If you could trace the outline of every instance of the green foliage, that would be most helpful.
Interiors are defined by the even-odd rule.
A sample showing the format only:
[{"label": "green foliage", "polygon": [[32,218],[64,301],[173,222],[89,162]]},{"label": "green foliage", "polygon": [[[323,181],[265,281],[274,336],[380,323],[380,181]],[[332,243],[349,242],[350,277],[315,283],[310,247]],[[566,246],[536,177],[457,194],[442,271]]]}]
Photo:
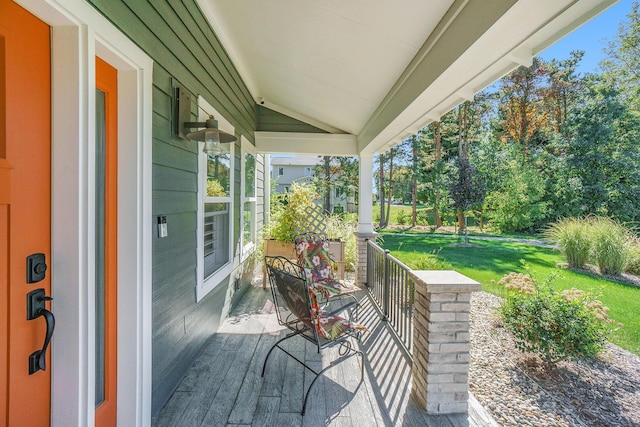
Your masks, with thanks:
[{"label": "green foliage", "polygon": [[418,210],[416,214],[416,219],[417,225],[425,226],[429,225],[429,214],[427,210],[425,209],[421,209],[423,210]]},{"label": "green foliage", "polygon": [[397,218],[397,223],[400,225],[404,225],[412,223],[411,222],[411,215],[407,210],[401,209],[403,210],[398,210],[396,220]]},{"label": "green foliage", "polygon": [[226,192],[220,182],[214,179],[207,179],[206,191],[208,197],[217,197],[226,196]]},{"label": "green foliage", "polygon": [[620,223],[609,218],[601,217],[591,219],[593,234],[593,253],[594,259],[603,274],[609,274],[618,275],[624,271],[629,259],[629,252],[631,236],[628,230]]},{"label": "green foliage", "polygon": [[570,268],[582,268],[588,261],[591,253],[592,243],[592,239],[587,219],[578,218],[565,218],[553,224],[546,230],[544,234],[547,240],[551,241],[561,252],[566,258]]},{"label": "green foliage", "polygon": [[292,183],[290,191],[281,198],[273,197],[271,203],[271,220],[266,235],[270,238],[285,242],[293,242],[297,228],[296,225],[304,221],[307,217],[309,211],[315,209],[315,202],[319,197],[315,187],[313,185]]},{"label": "green foliage", "polygon": [[345,259],[345,269],[349,271],[354,270],[354,266],[356,265],[357,241],[355,234],[357,230],[357,218],[353,216],[343,215],[329,215],[327,221],[327,234],[329,239],[345,241],[345,251],[344,255]]},{"label": "green foliage", "polygon": [[611,331],[606,319],[599,318],[602,312],[592,307],[601,307],[592,295],[585,293],[562,294],[555,291],[550,284],[554,276],[542,284],[535,283],[532,295],[518,292],[511,293],[501,306],[501,316],[505,327],[514,337],[516,346],[520,351],[536,353],[548,363],[555,363],[563,360],[594,357],[603,350],[606,341]]},{"label": "green foliage", "polygon": [[432,251],[431,253],[421,255],[417,258],[407,263],[407,266],[414,270],[452,270],[453,268],[450,263],[449,263],[439,258],[439,253],[441,249]]},{"label": "green foliage", "polygon": [[501,232],[510,231],[523,231],[531,229],[545,217],[547,210],[547,204],[542,200],[544,195],[544,183],[535,169],[521,157],[517,157],[507,162],[504,166],[502,180],[499,188],[489,193],[485,201],[486,210],[492,226]]},{"label": "green foliage", "polygon": [[629,246],[629,261],[626,269],[630,274],[640,275],[640,239],[635,238],[630,241]]}]

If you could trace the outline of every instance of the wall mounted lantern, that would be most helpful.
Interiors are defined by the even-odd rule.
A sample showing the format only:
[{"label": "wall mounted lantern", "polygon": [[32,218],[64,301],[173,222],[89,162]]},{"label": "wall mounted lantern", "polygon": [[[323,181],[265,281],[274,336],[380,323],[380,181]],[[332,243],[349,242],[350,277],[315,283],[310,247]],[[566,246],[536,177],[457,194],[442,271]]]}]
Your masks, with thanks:
[{"label": "wall mounted lantern", "polygon": [[[215,155],[220,154],[223,150],[222,144],[226,144],[237,140],[236,136],[219,129],[218,128],[218,122],[212,115],[204,122],[195,122],[187,121],[191,116],[191,94],[179,86],[176,90],[177,129],[177,133],[180,138],[204,142],[203,152],[209,155]],[[198,129],[205,128],[195,131],[191,132],[192,129]]]}]

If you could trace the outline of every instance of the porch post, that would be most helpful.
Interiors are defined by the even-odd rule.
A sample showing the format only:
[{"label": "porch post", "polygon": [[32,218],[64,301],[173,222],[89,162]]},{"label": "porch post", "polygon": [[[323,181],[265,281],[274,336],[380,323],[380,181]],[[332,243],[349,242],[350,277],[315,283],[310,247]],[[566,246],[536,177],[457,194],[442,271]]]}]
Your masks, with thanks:
[{"label": "porch post", "polygon": [[358,230],[356,234],[357,242],[357,252],[356,283],[362,286],[366,283],[367,246],[366,240],[375,237],[376,233],[374,233],[372,211],[372,200],[373,194],[372,190],[373,182],[373,154],[367,153],[368,154],[361,153],[359,157],[358,217],[359,219]]},{"label": "porch post", "polygon": [[466,413],[468,409],[469,390],[468,375],[470,356],[470,328],[469,317],[471,293],[482,290],[480,284],[455,271],[423,271],[411,271],[410,276],[415,285],[414,338],[412,377],[412,395],[416,402],[430,414]]}]

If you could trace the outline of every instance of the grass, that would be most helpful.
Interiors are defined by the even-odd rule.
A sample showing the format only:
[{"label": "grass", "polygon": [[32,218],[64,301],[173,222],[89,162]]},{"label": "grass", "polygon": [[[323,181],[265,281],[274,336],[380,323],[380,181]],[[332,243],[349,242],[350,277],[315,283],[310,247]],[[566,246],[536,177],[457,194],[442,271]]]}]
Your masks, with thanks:
[{"label": "grass", "polygon": [[506,293],[503,287],[497,284],[503,275],[513,272],[525,273],[520,261],[524,259],[533,277],[541,281],[553,274],[559,273],[552,285],[557,289],[562,290],[574,287],[597,295],[604,305],[610,308],[609,317],[624,325],[613,336],[610,341],[640,356],[640,288],[575,271],[557,268],[555,264],[565,261],[556,250],[523,243],[471,239],[472,246],[457,245],[464,242],[464,237],[437,237],[427,234],[402,236],[391,234],[383,234],[383,247],[390,250],[391,254],[405,263],[415,262],[426,253],[439,252],[439,257],[452,265],[455,270],[481,283],[483,290],[504,297]]}]

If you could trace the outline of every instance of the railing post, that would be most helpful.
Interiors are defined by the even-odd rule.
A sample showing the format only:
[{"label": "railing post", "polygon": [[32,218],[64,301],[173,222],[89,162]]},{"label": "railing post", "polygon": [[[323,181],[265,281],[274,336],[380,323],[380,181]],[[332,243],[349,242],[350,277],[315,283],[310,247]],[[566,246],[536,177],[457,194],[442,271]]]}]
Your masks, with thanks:
[{"label": "railing post", "polygon": [[390,297],[391,292],[390,279],[390,267],[389,250],[384,250],[384,271],[383,294],[383,320],[387,321],[389,317]]},{"label": "railing post", "polygon": [[416,402],[430,414],[464,413],[468,411],[468,402],[469,394],[468,375],[470,356],[470,327],[469,318],[471,293],[482,290],[480,284],[455,271],[411,271],[410,275],[415,284],[415,298],[412,385],[412,394]]}]

